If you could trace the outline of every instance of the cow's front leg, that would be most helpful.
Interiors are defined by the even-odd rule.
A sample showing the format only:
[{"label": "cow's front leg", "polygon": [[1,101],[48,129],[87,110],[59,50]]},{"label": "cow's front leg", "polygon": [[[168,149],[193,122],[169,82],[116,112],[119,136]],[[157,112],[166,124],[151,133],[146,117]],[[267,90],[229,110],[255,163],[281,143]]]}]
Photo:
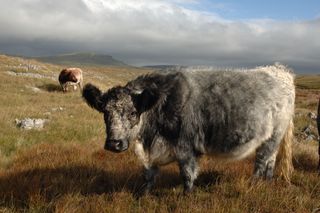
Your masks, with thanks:
[{"label": "cow's front leg", "polygon": [[149,168],[145,168],[144,171],[143,177],[144,179],[144,183],[138,188],[137,193],[136,191],[137,196],[141,196],[150,192],[153,187],[155,183],[155,178],[158,173],[159,170],[157,166],[153,166]]},{"label": "cow's front leg", "polygon": [[66,84],[60,84],[63,92],[64,92],[68,91],[66,90],[67,88],[66,89]]},{"label": "cow's front leg", "polygon": [[195,157],[190,157],[190,158],[182,160],[179,160],[179,163],[180,173],[183,179],[184,183],[184,194],[186,194],[192,191],[194,182],[198,175],[198,166],[197,161]]},{"label": "cow's front leg", "polygon": [[146,184],[146,192],[149,192],[153,187],[155,183],[155,178],[158,173],[159,170],[158,167],[154,166],[153,167],[146,169],[145,168],[144,176],[144,180]]}]

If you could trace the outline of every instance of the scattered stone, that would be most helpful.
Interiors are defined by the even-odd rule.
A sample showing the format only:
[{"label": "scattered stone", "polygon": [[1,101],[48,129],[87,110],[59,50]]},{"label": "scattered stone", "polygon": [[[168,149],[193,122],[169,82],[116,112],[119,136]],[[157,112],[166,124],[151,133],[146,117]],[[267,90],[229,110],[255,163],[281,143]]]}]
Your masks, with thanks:
[{"label": "scattered stone", "polygon": [[65,109],[62,107],[55,107],[51,109],[53,112],[59,111],[63,111]]},{"label": "scattered stone", "polygon": [[49,76],[36,73],[25,72],[21,72],[7,71],[6,73],[12,76],[16,76],[29,77],[33,78],[42,79],[44,78],[49,79],[56,80],[56,78],[52,76]]},{"label": "scattered stone", "polygon": [[28,86],[26,85],[25,87],[30,89],[34,92],[36,93],[41,91],[42,90],[37,87]]},{"label": "scattered stone", "polygon": [[37,71],[42,70],[47,70],[47,67],[43,66],[42,66],[35,64],[30,63],[30,61],[22,59],[20,59],[19,62],[20,62],[19,65],[7,65],[5,66],[11,69],[18,70],[16,69],[21,70],[28,71],[33,70]]},{"label": "scattered stone", "polygon": [[307,136],[309,136],[312,132],[312,127],[313,126],[309,125],[305,127],[302,132]]},{"label": "scattered stone", "polygon": [[309,142],[310,141],[316,140],[317,138],[318,137],[314,135],[315,129],[315,127],[313,125],[309,124],[309,125],[304,128],[303,127],[302,133],[304,134],[305,138],[305,140]]},{"label": "scattered stone", "polygon": [[40,92],[42,90],[38,89],[40,88],[34,87],[32,88],[31,88],[33,92]]},{"label": "scattered stone", "polygon": [[308,117],[312,119],[312,120],[316,120],[317,119],[317,115],[313,112],[309,112],[308,115]]},{"label": "scattered stone", "polygon": [[310,134],[310,136],[309,134],[305,140],[308,142],[315,140],[317,138],[312,134]]},{"label": "scattered stone", "polygon": [[15,119],[16,124],[19,128],[27,130],[36,129],[41,129],[43,128],[45,123],[49,121],[46,119],[39,119],[29,118],[25,118],[21,120],[17,119]]}]

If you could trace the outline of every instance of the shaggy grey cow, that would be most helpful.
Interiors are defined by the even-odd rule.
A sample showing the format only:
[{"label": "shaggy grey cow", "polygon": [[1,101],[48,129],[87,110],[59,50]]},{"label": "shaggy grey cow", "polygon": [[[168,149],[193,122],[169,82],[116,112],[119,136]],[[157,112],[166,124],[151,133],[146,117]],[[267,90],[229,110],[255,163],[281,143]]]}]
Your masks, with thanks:
[{"label": "shaggy grey cow", "polygon": [[319,140],[318,155],[319,157],[318,170],[320,173],[320,99],[319,97],[318,107],[317,122],[317,126],[318,132],[319,138],[318,136]]},{"label": "shaggy grey cow", "polygon": [[181,175],[184,181],[184,192],[190,191],[198,174],[197,159],[204,154],[232,160],[242,159],[256,151],[256,157],[254,171],[254,177],[272,178],[277,153],[282,140],[284,160],[282,173],[289,181],[289,174],[292,169],[291,160],[292,119],[294,112],[295,90],[292,74],[282,65],[259,67],[251,70],[233,71],[181,71],[149,74],[128,82],[126,86],[117,86],[104,93],[90,83],[84,87],[83,96],[89,105],[100,112],[104,113],[107,137],[105,144],[105,149],[115,152],[126,151],[131,143],[135,143],[135,151],[145,168],[145,183],[142,187],[141,191],[149,191],[154,184],[154,178],[160,166],[174,161],[178,162]]}]

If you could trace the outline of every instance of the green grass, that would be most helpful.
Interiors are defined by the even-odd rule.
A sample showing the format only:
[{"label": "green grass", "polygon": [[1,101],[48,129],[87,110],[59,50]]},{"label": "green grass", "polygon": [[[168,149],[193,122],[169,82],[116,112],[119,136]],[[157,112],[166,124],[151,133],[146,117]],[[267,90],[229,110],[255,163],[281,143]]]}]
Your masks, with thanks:
[{"label": "green grass", "polygon": [[[45,78],[41,79],[9,75],[5,72],[21,63],[38,65],[44,69],[21,71],[56,76],[63,67],[4,56],[0,56],[0,212],[209,212],[311,212],[320,206],[320,180],[316,169],[318,157],[317,152],[318,145],[315,141],[308,143],[303,140],[300,129],[309,124],[315,125],[314,121],[306,117],[307,113],[316,109],[320,88],[297,89],[296,112],[301,114],[295,117],[295,135],[298,142],[294,144],[294,172],[291,185],[287,185],[285,181],[278,179],[269,182],[259,181],[252,186],[250,177],[253,169],[253,158],[233,163],[223,163],[207,157],[202,158],[200,164],[202,169],[194,192],[189,196],[182,196],[182,187],[177,165],[173,164],[162,168],[153,192],[137,200],[132,194],[142,181],[141,176],[141,167],[132,150],[118,154],[103,151],[105,129],[102,115],[87,106],[82,99],[79,91],[62,93],[57,81]],[[117,84],[124,84],[138,75],[149,71],[144,69],[112,67],[81,67],[84,71],[84,81],[93,83],[105,90]],[[21,130],[16,127],[14,120],[27,117],[49,119],[43,130]],[[307,76],[297,77],[297,85],[306,84]],[[41,92],[33,92],[31,87],[40,88]],[[318,82],[318,75],[313,81]],[[307,85],[315,85],[312,81]]]}]

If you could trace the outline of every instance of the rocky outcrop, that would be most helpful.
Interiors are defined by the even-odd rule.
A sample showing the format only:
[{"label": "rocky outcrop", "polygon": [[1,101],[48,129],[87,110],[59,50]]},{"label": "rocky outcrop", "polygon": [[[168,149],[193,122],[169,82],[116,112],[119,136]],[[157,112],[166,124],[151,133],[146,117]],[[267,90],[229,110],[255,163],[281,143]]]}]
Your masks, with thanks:
[{"label": "rocky outcrop", "polygon": [[38,129],[42,129],[44,126],[48,121],[47,119],[41,119],[29,118],[25,118],[20,120],[19,119],[15,119],[15,122],[18,128],[25,129],[25,130]]}]

